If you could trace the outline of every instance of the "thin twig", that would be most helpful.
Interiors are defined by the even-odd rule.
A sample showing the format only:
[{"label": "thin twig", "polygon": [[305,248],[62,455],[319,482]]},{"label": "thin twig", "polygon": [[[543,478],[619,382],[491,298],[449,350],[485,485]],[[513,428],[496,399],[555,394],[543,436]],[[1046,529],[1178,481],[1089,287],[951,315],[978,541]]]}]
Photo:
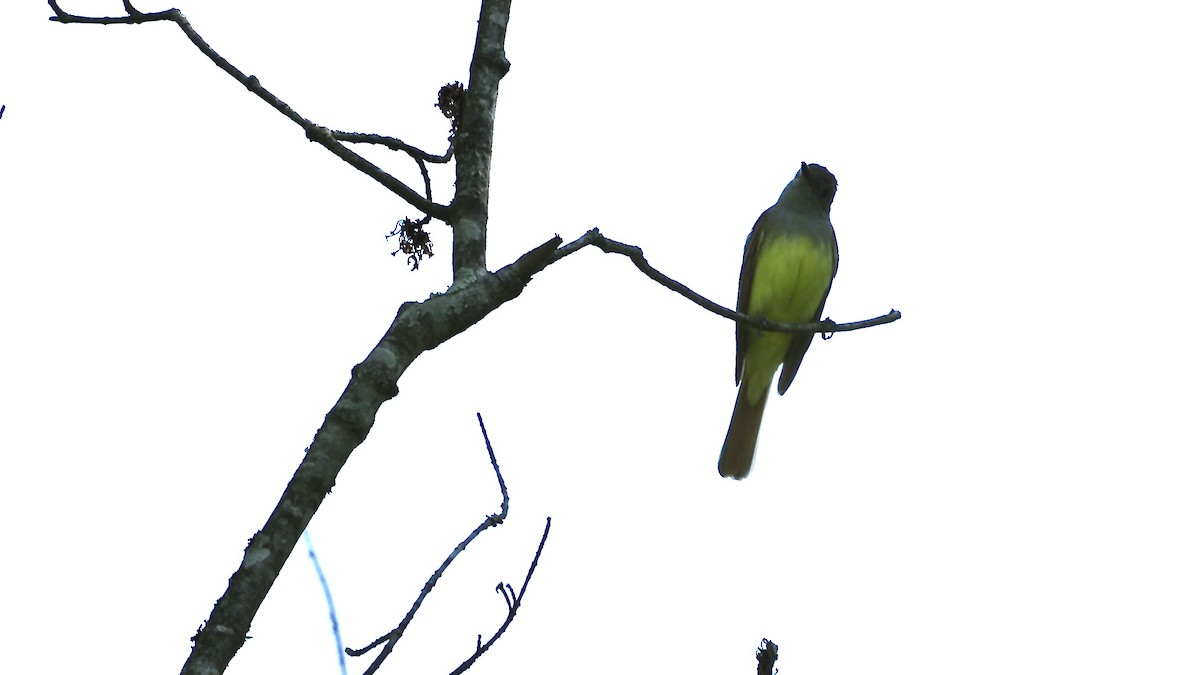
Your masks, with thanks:
[{"label": "thin twig", "polygon": [[379,646],[384,645],[380,653],[366,670],[363,675],[375,673],[394,648],[415,616],[416,613],[443,574],[460,553],[485,530],[502,524],[508,513],[509,505],[509,495],[481,416],[477,412],[477,418],[484,438],[487,451],[499,485],[502,497],[500,512],[488,516],[461,542],[456,546],[428,580],[408,612],[397,627],[362,648],[346,648],[346,653],[351,656],[361,656]]},{"label": "thin twig", "polygon": [[[182,12],[176,8],[152,13],[143,13],[135,9],[129,0],[122,0],[128,16],[120,17],[88,17],[70,14],[61,9],[56,0],[47,0],[55,15],[49,19],[62,23],[119,24],[138,24],[156,21],[171,21],[177,24],[193,44],[216,65],[282,114],[304,129],[308,139],[323,146],[331,152],[423,212],[441,220],[447,220],[450,208],[421,195],[406,184],[339,142],[337,136],[347,132],[334,132],[307,119],[264,87],[256,76],[245,74],[214,50],[193,28]],[[440,161],[439,157],[421,151],[419,157],[409,150],[417,150],[399,140],[395,149],[403,150],[418,159],[426,161]]]},{"label": "thin twig", "polygon": [[778,647],[774,642],[764,637],[759,648],[756,652],[756,658],[758,662],[757,675],[774,675],[775,672],[774,665],[778,658]]},{"label": "thin twig", "polygon": [[478,638],[475,652],[449,675],[460,675],[473,665],[475,661],[487,651],[500,637],[504,633],[515,618],[521,604],[523,597],[540,558],[549,534],[551,523],[551,518],[547,517],[544,531],[520,591],[514,597],[511,585],[502,585],[497,588],[505,598],[508,608],[506,619],[491,638],[485,643],[480,644]]},{"label": "thin twig", "polygon": [[425,189],[425,195],[428,200],[432,201],[432,192],[430,175],[425,161],[415,158],[414,159],[422,176]]},{"label": "thin twig", "polygon": [[594,246],[605,252],[621,254],[629,258],[639,270],[658,283],[690,300],[703,308],[720,316],[743,323],[760,330],[787,333],[831,333],[852,331],[893,322],[901,318],[901,313],[893,308],[888,314],[869,319],[841,324],[829,320],[800,324],[778,323],[759,317],[747,315],[726,308],[708,299],[657,270],[649,264],[640,248],[610,239],[602,235],[597,228],[593,228],[577,239],[560,247],[545,261],[545,267],[587,246]]}]

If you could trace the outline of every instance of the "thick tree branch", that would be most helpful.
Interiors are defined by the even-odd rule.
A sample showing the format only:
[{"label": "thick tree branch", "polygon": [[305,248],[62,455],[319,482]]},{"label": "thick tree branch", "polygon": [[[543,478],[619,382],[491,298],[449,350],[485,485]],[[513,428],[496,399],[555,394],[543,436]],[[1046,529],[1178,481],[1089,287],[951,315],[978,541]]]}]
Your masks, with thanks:
[{"label": "thick tree branch", "polygon": [[263,528],[250,539],[241,564],[207,620],[194,637],[194,648],[182,672],[189,675],[210,675],[223,672],[246,639],[250,623],[313,515],[334,486],[337,476],[351,454],[366,437],[382,404],[398,393],[397,382],[410,364],[422,353],[432,349],[481,321],[491,311],[517,297],[537,270],[542,269],[562,241],[557,236],[497,272],[481,275],[471,284],[421,302],[402,305],[388,330],[362,363],[352,369],[350,382],[326,417],[304,457]]},{"label": "thick tree branch", "polygon": [[397,138],[373,134],[332,130],[333,137],[338,141],[381,145],[395,151],[403,151],[419,161],[441,164],[449,162],[453,155],[453,143],[450,144],[443,155],[434,155],[409,144]]},{"label": "thick tree branch", "polygon": [[486,237],[494,127],[499,81],[508,72],[510,65],[504,53],[504,44],[511,0],[483,0],[463,112],[454,141],[456,164],[456,194],[451,205],[451,224],[454,232],[452,264],[455,286],[469,282],[477,275],[486,271]]},{"label": "thick tree branch", "polygon": [[[62,23],[121,24],[137,24],[158,21],[170,21],[176,23],[192,43],[215,64],[260,98],[304,129],[308,139],[318,143],[416,208],[433,217],[446,221],[451,209],[426,198],[395,177],[338,142],[336,135],[346,132],[334,132],[305,118],[263,86],[255,75],[246,75],[214,50],[194,29],[181,11],[174,8],[160,12],[143,13],[135,9],[128,0],[124,2],[128,17],[89,17],[74,15],[63,11],[55,0],[47,0],[55,15],[49,19]],[[413,157],[419,161],[436,161],[427,152]]]}]

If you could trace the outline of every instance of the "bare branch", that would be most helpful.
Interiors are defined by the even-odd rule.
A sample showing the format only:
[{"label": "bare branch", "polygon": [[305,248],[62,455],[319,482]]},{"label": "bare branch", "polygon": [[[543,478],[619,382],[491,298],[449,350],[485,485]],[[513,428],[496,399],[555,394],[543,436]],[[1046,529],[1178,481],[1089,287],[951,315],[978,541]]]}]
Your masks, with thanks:
[{"label": "bare branch", "polygon": [[545,266],[543,261],[553,254],[562,239],[555,237],[497,272],[482,275],[470,284],[419,303],[403,303],[389,328],[363,362],[353,368],[348,385],[326,417],[263,528],[250,541],[241,564],[229,580],[228,587],[193,640],[195,646],[182,672],[186,675],[221,673],[244,642],[254,617],[309,521],[333,486],[342,467],[371,430],[380,407],[398,393],[397,382],[418,355],[437,346],[482,320],[491,311],[519,296],[535,271]]},{"label": "bare branch", "polygon": [[424,162],[441,164],[449,162],[453,155],[453,143],[450,144],[444,154],[436,155],[412,146],[397,138],[373,134],[332,130],[331,132],[336,140],[347,142],[361,143],[382,145],[392,150],[405,152],[414,158]]},{"label": "bare branch", "polygon": [[366,670],[363,675],[375,673],[394,648],[419,609],[438,581],[458,555],[485,530],[501,525],[508,515],[509,495],[481,416],[477,412],[477,418],[485,441],[485,445],[500,487],[502,502],[500,512],[488,516],[461,542],[452,551],[427,581],[408,612],[396,628],[361,649],[346,648],[346,653],[351,656],[360,656],[383,644],[384,646],[380,653]]},{"label": "bare branch", "polygon": [[557,249],[547,262],[547,266],[589,245],[594,246],[605,252],[625,255],[648,277],[705,309],[718,315],[759,329],[785,333],[831,333],[852,331],[893,322],[901,318],[901,313],[893,308],[888,314],[860,321],[840,324],[827,320],[802,324],[777,323],[763,318],[744,314],[726,308],[700,295],[681,283],[667,276],[650,265],[640,248],[609,239],[601,234],[597,228],[593,228],[579,238]]},{"label": "bare branch", "polygon": [[480,644],[478,637],[476,651],[449,675],[460,675],[472,666],[476,660],[492,646],[508,628],[516,616],[532,576],[535,570],[547,540],[551,525],[551,518],[547,517],[544,531],[522,586],[520,592],[514,595],[511,585],[505,584],[498,585],[497,590],[503,595],[508,606],[508,612],[505,620],[490,639],[485,643]]},{"label": "bare branch", "polygon": [[122,2],[129,16],[121,17],[88,17],[70,14],[63,11],[55,0],[48,0],[48,4],[55,13],[55,17],[50,17],[51,21],[66,23],[115,24],[137,24],[154,21],[165,20],[173,20],[170,15],[180,10],[174,9],[146,14],[137,10],[126,0]]},{"label": "bare branch", "polygon": [[[124,6],[129,15],[124,17],[87,17],[70,14],[61,9],[56,0],[47,0],[55,15],[50,20],[65,23],[120,24],[137,24],[155,21],[170,21],[176,23],[192,43],[215,64],[260,98],[301,127],[309,140],[318,143],[343,160],[426,214],[441,220],[448,220],[450,207],[438,204],[420,194],[401,181],[340,143],[332,131],[307,119],[264,87],[255,75],[246,75],[214,50],[193,28],[182,12],[176,8],[154,13],[143,13],[135,9],[128,0],[124,0]],[[422,161],[428,153],[422,153],[421,157],[413,156]]]},{"label": "bare branch", "polygon": [[481,8],[478,31],[470,69],[470,77],[454,141],[456,164],[456,193],[451,206],[454,236],[452,262],[455,286],[469,282],[486,271],[486,237],[495,115],[500,80],[508,71],[510,65],[505,55],[504,45],[511,0],[483,0]]}]

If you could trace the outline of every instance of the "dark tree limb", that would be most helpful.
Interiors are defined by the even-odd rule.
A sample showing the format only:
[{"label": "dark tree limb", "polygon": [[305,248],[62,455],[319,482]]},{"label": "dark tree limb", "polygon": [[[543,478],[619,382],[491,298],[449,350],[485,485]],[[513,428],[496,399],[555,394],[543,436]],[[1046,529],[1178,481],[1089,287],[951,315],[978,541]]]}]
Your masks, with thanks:
[{"label": "dark tree limb", "polygon": [[[124,0],[124,6],[129,15],[122,17],[87,17],[70,14],[62,10],[56,0],[47,0],[55,15],[50,19],[61,23],[120,24],[138,24],[159,21],[173,21],[197,48],[215,64],[260,98],[301,127],[309,140],[318,143],[416,208],[432,217],[447,221],[451,207],[436,203],[420,194],[401,181],[340,143],[336,135],[347,132],[334,132],[307,119],[264,87],[255,75],[246,75],[214,50],[194,29],[181,11],[174,8],[160,12],[143,13],[135,9],[129,0]],[[405,150],[418,161],[436,161],[436,157],[423,152],[415,155],[407,149],[412,147],[399,141],[395,149]]]},{"label": "dark tree limb", "polygon": [[222,673],[246,639],[251,622],[306,526],[334,485],[337,476],[351,454],[365,439],[382,404],[398,393],[397,383],[408,367],[422,353],[432,349],[481,321],[491,311],[517,297],[562,241],[557,236],[497,272],[483,274],[472,283],[420,303],[403,303],[389,329],[364,360],[352,369],[349,384],[330,410],[264,527],[250,539],[243,560],[204,625],[193,638],[194,648],[182,671],[185,675]]},{"label": "dark tree limb", "polygon": [[499,81],[508,72],[510,65],[504,53],[504,43],[509,15],[511,0],[483,0],[463,111],[454,140],[456,164],[456,193],[452,203],[450,223],[454,231],[452,263],[454,286],[466,283],[486,271],[486,237],[494,127]]},{"label": "dark tree limb", "polygon": [[764,637],[756,653],[756,657],[758,664],[756,671],[757,675],[773,675],[777,672],[773,667],[778,658],[778,647],[774,642]]}]

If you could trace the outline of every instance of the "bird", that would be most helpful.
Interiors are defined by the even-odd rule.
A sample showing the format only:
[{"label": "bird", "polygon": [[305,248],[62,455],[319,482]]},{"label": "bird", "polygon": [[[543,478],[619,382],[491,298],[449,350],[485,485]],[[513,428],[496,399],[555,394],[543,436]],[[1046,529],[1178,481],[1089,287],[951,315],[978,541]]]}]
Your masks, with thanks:
[{"label": "bird", "polygon": [[[806,323],[819,321],[839,263],[838,245],[829,215],[837,187],[836,177],[820,164],[804,163],[782,192],[777,202],[761,214],[746,240],[739,282],[737,312],[781,323]],[[782,396],[790,386],[813,339],[813,333],[789,334],[759,330],[738,322],[736,328],[735,383],[740,386],[718,464],[719,475],[740,480],[747,477],[753,463],[757,439],[772,380],[781,367],[777,390]]]}]

